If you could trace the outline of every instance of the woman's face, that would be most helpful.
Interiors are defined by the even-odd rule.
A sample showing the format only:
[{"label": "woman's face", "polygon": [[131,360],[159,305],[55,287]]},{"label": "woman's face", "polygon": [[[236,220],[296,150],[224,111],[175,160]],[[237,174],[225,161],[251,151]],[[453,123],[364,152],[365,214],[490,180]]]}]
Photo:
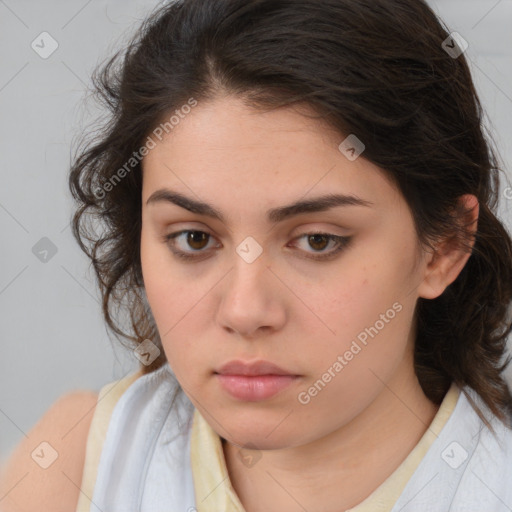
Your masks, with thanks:
[{"label": "woman's face", "polygon": [[[373,163],[337,147],[344,139],[321,123],[289,109],[262,114],[250,109],[231,96],[196,106],[143,159],[141,258],[145,288],[169,364],[192,402],[219,435],[240,446],[250,443],[264,450],[302,445],[332,433],[357,416],[392,382],[406,384],[413,379],[414,308],[418,297],[425,288],[426,256],[419,252],[412,217],[404,199]],[[295,377],[248,377],[217,375],[223,365],[234,360],[245,362],[266,361],[274,364]],[[355,196],[363,204],[328,205],[319,198],[330,195]],[[170,193],[187,198],[189,209],[171,201]],[[201,212],[188,210],[195,204],[201,204]],[[166,241],[167,235],[186,232]],[[163,194],[153,195],[166,188],[169,199]],[[292,207],[299,202],[307,207]]]}]

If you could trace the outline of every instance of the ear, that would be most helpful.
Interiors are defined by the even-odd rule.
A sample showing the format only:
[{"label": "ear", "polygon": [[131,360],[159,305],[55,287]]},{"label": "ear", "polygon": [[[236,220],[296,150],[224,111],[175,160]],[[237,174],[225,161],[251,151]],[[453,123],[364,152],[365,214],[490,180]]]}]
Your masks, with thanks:
[{"label": "ear", "polygon": [[[434,252],[429,253],[424,273],[424,278],[418,289],[418,296],[428,299],[433,299],[439,297],[449,285],[455,281],[467,262],[471,254],[467,249],[460,245],[459,241],[454,237],[450,237],[439,244]],[[468,232],[472,235],[476,234],[479,214],[479,206],[478,199],[473,195],[467,194],[460,197],[459,200],[466,208],[471,210],[463,220],[467,228]],[[471,248],[474,246],[474,235],[467,241]]]}]

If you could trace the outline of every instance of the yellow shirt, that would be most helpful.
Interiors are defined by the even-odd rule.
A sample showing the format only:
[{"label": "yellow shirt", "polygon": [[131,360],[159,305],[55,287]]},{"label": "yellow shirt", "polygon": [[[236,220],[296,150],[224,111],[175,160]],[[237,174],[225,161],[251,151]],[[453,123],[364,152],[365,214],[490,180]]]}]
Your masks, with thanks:
[{"label": "yellow shirt", "polygon": [[[246,512],[231,484],[226,465],[220,438],[195,408],[192,426],[191,439],[191,463],[197,512],[208,512],[220,510],[227,512]],[[363,502],[345,512],[385,512],[391,510],[412,475],[433,442],[437,437],[455,407],[460,391],[456,385],[452,384],[431,424],[413,450],[394,472],[371,494]],[[139,371],[108,384],[100,390],[98,400],[88,436],[81,490],[76,512],[88,512],[93,494],[101,452],[114,406],[124,392],[143,373]]]}]

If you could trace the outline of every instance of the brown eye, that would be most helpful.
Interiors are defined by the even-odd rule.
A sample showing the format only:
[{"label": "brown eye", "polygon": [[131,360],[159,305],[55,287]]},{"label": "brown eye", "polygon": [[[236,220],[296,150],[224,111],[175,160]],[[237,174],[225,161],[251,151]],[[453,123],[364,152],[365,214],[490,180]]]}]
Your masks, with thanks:
[{"label": "brown eye", "polygon": [[[341,251],[348,247],[352,237],[348,237],[325,233],[306,233],[296,239],[296,240],[307,239],[307,244],[312,251],[306,247],[302,251],[311,255],[306,258],[320,261],[324,260],[324,261],[335,258]],[[326,249],[332,241],[333,246],[330,251]]]},{"label": "brown eye", "polygon": [[308,236],[308,242],[312,248],[313,248],[320,251],[326,248],[331,238],[327,235],[319,234],[313,234]]},{"label": "brown eye", "polygon": [[[186,241],[192,249],[199,250],[204,248],[208,241],[209,237],[207,233],[199,231],[189,231]],[[206,244],[204,243],[206,239]]]},{"label": "brown eye", "polygon": [[192,260],[202,256],[202,253],[206,253],[205,246],[206,248],[211,237],[210,234],[202,231],[194,230],[185,230],[167,235],[164,238],[165,243],[169,246],[174,255],[182,259]]}]

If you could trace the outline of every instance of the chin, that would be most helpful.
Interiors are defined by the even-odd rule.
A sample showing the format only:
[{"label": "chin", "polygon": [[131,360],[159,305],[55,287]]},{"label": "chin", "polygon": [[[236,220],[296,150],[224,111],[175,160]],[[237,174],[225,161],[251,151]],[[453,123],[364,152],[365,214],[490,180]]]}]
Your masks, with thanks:
[{"label": "chin", "polygon": [[280,414],[277,420],[271,417],[264,421],[260,421],[255,417],[247,422],[239,421],[232,417],[230,421],[223,421],[219,423],[225,427],[220,435],[230,443],[241,448],[246,447],[254,449],[267,450],[272,450],[288,448],[302,444],[302,437],[301,433],[289,428],[293,425],[286,425],[287,420],[283,421],[286,416],[286,414]]}]

